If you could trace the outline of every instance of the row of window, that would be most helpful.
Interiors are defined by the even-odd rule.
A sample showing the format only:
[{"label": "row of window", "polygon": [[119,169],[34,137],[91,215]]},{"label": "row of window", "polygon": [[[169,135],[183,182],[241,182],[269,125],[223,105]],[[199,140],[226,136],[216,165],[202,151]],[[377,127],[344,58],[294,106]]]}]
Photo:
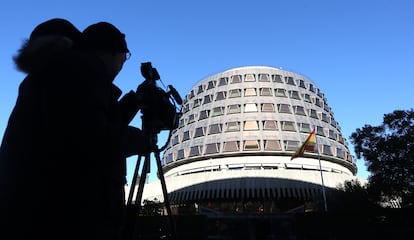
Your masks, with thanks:
[{"label": "row of window", "polygon": [[[306,123],[297,123],[290,121],[284,121],[268,120],[258,121],[252,120],[254,121],[245,121],[241,122],[237,121],[226,122],[225,124],[219,123],[212,124],[208,126],[204,127],[198,127],[193,130],[189,130],[185,131],[181,134],[176,134],[171,140],[171,145],[176,145],[194,138],[202,137],[207,135],[220,134],[223,132],[236,132],[241,130],[246,131],[276,131],[278,130],[295,132],[298,131],[302,133],[310,133],[311,129],[310,124]],[[343,144],[344,140],[340,134],[331,129],[327,129],[320,126],[316,126],[316,134],[320,136],[327,137]]]},{"label": "row of window", "polygon": [[[315,93],[319,95],[317,96],[323,97],[323,93],[318,89],[311,83],[306,84],[304,80],[300,79],[295,79],[290,76],[284,76],[277,74],[272,75],[265,73],[261,73],[257,74],[232,75],[231,77],[222,77],[217,80],[208,81],[207,85],[201,84],[197,87],[196,94],[200,94],[206,90],[212,89],[216,87],[224,86],[230,84],[245,82],[271,82],[282,83],[303,88]],[[191,90],[187,97],[188,99],[192,99],[195,95],[195,90]]]},{"label": "row of window", "polygon": [[243,113],[252,113],[259,112],[270,113],[275,112],[288,114],[292,114],[304,116],[308,116],[312,118],[320,120],[330,124],[334,127],[337,127],[337,123],[332,116],[326,113],[322,112],[318,112],[314,109],[306,109],[302,106],[297,106],[299,105],[292,106],[288,104],[283,104],[263,103],[259,104],[253,103],[247,103],[242,105],[240,104],[236,104],[228,105],[227,107],[223,106],[214,107],[213,109],[209,109],[203,110],[197,113],[190,114],[186,117],[182,117],[179,122],[179,128],[196,121],[203,120],[211,117],[224,116],[227,108],[227,115],[234,114]]},{"label": "row of window", "polygon": [[243,89],[232,89],[228,91],[221,91],[216,93],[215,96],[212,94],[205,95],[203,98],[194,99],[192,103],[186,103],[183,108],[184,113],[203,104],[207,104],[213,101],[219,101],[224,100],[228,98],[235,98],[242,97],[242,91],[244,97],[248,97],[261,96],[267,96],[274,97],[272,96],[281,97],[287,97],[298,100],[302,100],[302,99],[306,102],[311,103],[315,105],[324,109],[329,112],[330,110],[329,106],[326,103],[326,99],[322,99],[317,97],[313,97],[306,93],[301,94],[297,91],[293,90],[288,90],[281,88],[272,89],[272,88],[247,88]]},{"label": "row of window", "polygon": [[[258,151],[262,150],[267,151],[284,151],[280,140],[274,140],[266,139],[264,140],[255,140],[233,141],[229,141],[221,143],[211,143],[204,145],[193,146],[189,148],[181,149],[175,152],[167,154],[165,157],[166,163],[170,163],[170,162],[198,156],[223,153],[246,151]],[[318,146],[321,154],[329,156],[334,156],[343,159],[347,159],[345,152],[340,148],[332,147],[328,145],[322,144]],[[300,145],[300,141],[290,140],[284,140],[283,143],[285,151],[296,151]]]}]

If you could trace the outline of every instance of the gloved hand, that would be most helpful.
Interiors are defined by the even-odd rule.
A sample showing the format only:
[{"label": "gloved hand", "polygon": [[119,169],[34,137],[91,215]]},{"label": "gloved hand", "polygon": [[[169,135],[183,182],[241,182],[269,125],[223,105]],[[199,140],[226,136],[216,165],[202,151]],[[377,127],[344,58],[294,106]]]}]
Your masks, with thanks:
[{"label": "gloved hand", "polygon": [[125,124],[129,124],[135,116],[141,107],[141,102],[142,100],[138,98],[138,96],[135,92],[131,90],[131,91],[124,95],[119,101],[119,106],[121,110],[122,116],[123,119]]},{"label": "gloved hand", "polygon": [[125,144],[125,148],[124,153],[127,157],[135,155],[144,155],[149,153],[153,151],[155,149],[152,149],[153,145],[153,140],[146,134],[140,129],[135,127],[129,126],[128,125],[126,132]]}]

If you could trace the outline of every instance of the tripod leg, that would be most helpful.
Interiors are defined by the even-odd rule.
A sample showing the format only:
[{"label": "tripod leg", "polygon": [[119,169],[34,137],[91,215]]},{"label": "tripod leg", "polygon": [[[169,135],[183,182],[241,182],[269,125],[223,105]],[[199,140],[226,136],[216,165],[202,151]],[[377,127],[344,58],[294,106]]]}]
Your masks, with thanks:
[{"label": "tripod leg", "polygon": [[126,218],[125,227],[123,235],[123,239],[128,240],[132,240],[136,234],[135,228],[136,224],[137,217],[139,216],[141,208],[141,203],[143,188],[148,170],[149,158],[150,154],[146,154],[145,158],[140,179],[139,183],[138,190],[135,200],[135,204],[132,204],[132,200],[133,198],[136,181],[141,159],[140,155],[135,169],[133,182],[132,187],[129,194],[128,199],[126,210]]},{"label": "tripod leg", "polygon": [[170,225],[171,239],[175,240],[176,238],[176,232],[175,223],[174,223],[169,200],[164,175],[161,164],[160,155],[159,157],[159,152],[156,152],[155,155],[157,164],[158,172],[161,183],[164,198],[164,202],[166,207]]},{"label": "tripod leg", "polygon": [[135,201],[135,204],[138,205],[138,214],[140,213],[142,196],[143,194],[144,186],[149,168],[150,160],[150,153],[148,153],[145,157],[145,158],[140,179],[138,190]]},{"label": "tripod leg", "polygon": [[142,156],[140,155],[139,154],[136,165],[134,172],[133,178],[131,183],[131,187],[130,188],[127,202],[127,206],[130,206],[132,203],[133,196],[135,191],[136,183],[136,181],[138,177],[138,173],[141,160]]}]

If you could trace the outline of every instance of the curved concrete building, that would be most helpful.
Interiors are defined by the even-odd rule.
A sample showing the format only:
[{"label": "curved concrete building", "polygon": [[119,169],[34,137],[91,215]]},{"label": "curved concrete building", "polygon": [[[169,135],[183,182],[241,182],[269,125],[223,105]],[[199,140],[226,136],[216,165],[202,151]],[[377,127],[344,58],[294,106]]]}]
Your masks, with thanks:
[{"label": "curved concrete building", "polygon": [[[231,69],[208,77],[195,84],[186,96],[183,105],[183,112],[178,128],[174,131],[169,144],[162,157],[162,161],[169,198],[172,204],[195,204],[218,210],[251,211],[285,211],[314,202],[319,202],[324,188],[334,188],[348,180],[356,179],[356,168],[339,125],[329,104],[321,89],[312,81],[304,76],[293,72],[271,67],[259,66],[251,66]],[[314,152],[305,152],[303,156],[292,160],[291,157],[309,135],[313,128],[316,133],[316,144]],[[159,181],[145,185],[143,199],[163,199]]]}]

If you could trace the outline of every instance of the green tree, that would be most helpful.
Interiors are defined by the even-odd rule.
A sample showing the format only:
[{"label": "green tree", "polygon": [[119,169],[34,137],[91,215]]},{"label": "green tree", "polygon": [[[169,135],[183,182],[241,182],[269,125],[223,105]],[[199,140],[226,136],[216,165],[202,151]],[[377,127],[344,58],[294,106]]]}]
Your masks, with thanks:
[{"label": "green tree", "polygon": [[336,190],[329,191],[328,201],[328,205],[329,211],[347,211],[354,212],[365,213],[377,211],[380,207],[370,196],[369,190],[366,185],[361,183],[357,180],[353,180],[349,181],[345,181],[344,184],[339,185]]},{"label": "green tree", "polygon": [[352,133],[350,139],[358,159],[363,158],[370,174],[368,181],[370,190],[377,198],[377,200],[390,199],[400,199],[403,206],[413,205],[414,179],[414,111],[411,109],[406,111],[400,110],[395,110],[394,112],[384,115],[383,122],[380,126],[365,125],[364,127],[356,129],[356,132]]}]

